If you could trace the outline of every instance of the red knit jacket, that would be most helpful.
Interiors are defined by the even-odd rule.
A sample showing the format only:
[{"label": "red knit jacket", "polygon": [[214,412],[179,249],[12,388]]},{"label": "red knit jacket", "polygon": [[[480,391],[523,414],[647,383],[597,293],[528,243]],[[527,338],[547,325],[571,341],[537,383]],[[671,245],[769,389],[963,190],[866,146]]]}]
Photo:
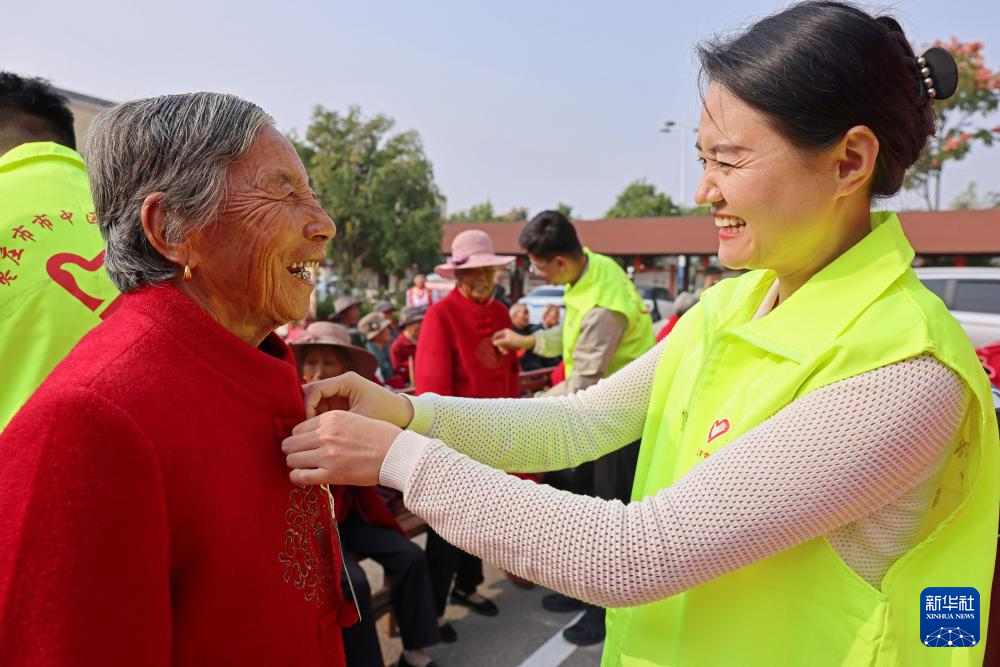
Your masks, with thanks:
[{"label": "red knit jacket", "polygon": [[241,665],[344,665],[341,628],[356,619],[353,603],[343,600],[339,578],[341,558],[325,495],[316,487],[300,489],[290,483],[280,444],[305,416],[299,382],[288,348],[273,334],[257,350],[231,334],[173,286],[165,285],[127,295],[118,312],[81,340],[0,435],[0,663],[6,666],[87,665]]},{"label": "red knit jacket", "polygon": [[433,304],[426,313],[421,329],[415,361],[415,390],[417,394],[431,392],[443,395],[473,398],[491,398],[518,397],[518,360],[515,354],[503,354],[492,343],[492,333],[512,326],[507,308],[499,301],[492,300],[484,304],[478,304],[454,289],[443,299]]}]

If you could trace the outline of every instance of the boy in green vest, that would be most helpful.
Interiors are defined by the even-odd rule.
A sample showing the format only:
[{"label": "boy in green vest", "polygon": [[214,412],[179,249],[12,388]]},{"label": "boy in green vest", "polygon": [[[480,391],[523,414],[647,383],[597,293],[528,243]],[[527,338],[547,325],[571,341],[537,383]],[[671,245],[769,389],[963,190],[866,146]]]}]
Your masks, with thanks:
[{"label": "boy in green vest", "polygon": [[[547,392],[547,396],[573,393],[595,384],[646,352],[654,343],[651,320],[637,291],[627,275],[614,260],[582,247],[573,224],[559,211],[544,211],[533,218],[522,231],[518,243],[527,252],[531,270],[551,284],[566,286],[564,297],[566,316],[562,325],[523,336],[507,329],[494,334],[494,343],[502,350],[529,349],[542,358],[563,355],[566,379]],[[575,492],[628,502],[633,481],[638,451],[638,442],[573,470],[570,486]],[[558,593],[545,596],[542,604],[551,611],[586,611],[580,621],[564,631],[564,637],[573,644],[588,645],[603,641],[605,634],[605,610]]]}]

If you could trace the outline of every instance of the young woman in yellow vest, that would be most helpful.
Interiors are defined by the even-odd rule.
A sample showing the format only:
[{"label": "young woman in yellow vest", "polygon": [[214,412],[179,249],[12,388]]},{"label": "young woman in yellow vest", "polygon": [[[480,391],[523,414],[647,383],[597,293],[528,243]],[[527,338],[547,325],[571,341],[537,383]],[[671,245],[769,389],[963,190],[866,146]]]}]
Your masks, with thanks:
[{"label": "young woman in yellow vest", "polygon": [[[604,666],[854,665],[981,665],[995,550],[1000,477],[997,425],[985,377],[966,337],[940,301],[922,286],[910,268],[913,252],[894,213],[871,212],[872,199],[893,195],[934,130],[933,103],[955,90],[955,62],[940,49],[916,58],[897,21],[834,2],[805,2],[765,19],[733,38],[705,43],[699,50],[705,82],[697,151],[705,166],[695,198],[713,209],[722,264],[751,271],[710,288],[665,341],[609,378],[576,395],[548,399],[479,401],[428,396],[399,398],[357,378],[341,378],[307,389],[307,404],[322,414],[300,425],[283,446],[297,483],[384,484],[403,490],[407,506],[454,544],[521,576],[598,605],[619,608],[609,615]],[[514,479],[496,470],[549,470],[578,465],[642,436],[642,446],[631,504],[580,497]],[[929,587],[973,587],[979,592],[980,634],[959,647],[931,648],[937,638],[921,636],[922,590]]]}]

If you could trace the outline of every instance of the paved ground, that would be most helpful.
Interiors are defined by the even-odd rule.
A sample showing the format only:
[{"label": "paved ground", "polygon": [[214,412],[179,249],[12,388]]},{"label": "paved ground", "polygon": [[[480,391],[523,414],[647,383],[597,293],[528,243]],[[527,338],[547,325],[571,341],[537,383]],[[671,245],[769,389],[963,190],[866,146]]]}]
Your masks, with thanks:
[{"label": "paved ground", "polygon": [[[560,631],[574,620],[576,614],[554,614],[541,608],[541,596],[551,591],[538,587],[525,591],[510,584],[497,569],[486,565],[486,582],[479,591],[494,601],[500,609],[499,615],[491,618],[479,616],[460,606],[449,606],[447,616],[458,634],[458,641],[452,644],[441,644],[428,650],[438,667],[593,667],[600,664],[601,645],[586,648],[576,647],[562,639]],[[387,635],[387,624],[384,619],[378,623],[386,665],[394,665],[401,651],[401,642]],[[381,582],[381,572],[376,564],[366,561],[365,568],[376,588]]]}]

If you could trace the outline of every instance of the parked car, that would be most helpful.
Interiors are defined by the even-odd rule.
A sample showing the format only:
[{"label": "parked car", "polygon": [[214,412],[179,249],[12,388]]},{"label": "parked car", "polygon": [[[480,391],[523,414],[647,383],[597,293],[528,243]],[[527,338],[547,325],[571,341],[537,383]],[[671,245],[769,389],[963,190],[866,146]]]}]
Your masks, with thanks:
[{"label": "parked car", "polygon": [[530,323],[542,325],[542,316],[546,307],[554,304],[560,308],[560,322],[564,321],[565,311],[563,298],[564,292],[564,286],[544,285],[534,289],[518,301],[528,306]]},{"label": "parked car", "polygon": [[950,267],[927,267],[914,269],[917,275],[926,287],[936,294],[945,304],[963,328],[976,348],[1000,339],[1000,268]]},{"label": "parked car", "polygon": [[662,287],[648,286],[637,286],[637,289],[644,302],[647,312],[649,312],[654,322],[667,319],[673,313],[673,302],[669,292],[666,288]]}]

